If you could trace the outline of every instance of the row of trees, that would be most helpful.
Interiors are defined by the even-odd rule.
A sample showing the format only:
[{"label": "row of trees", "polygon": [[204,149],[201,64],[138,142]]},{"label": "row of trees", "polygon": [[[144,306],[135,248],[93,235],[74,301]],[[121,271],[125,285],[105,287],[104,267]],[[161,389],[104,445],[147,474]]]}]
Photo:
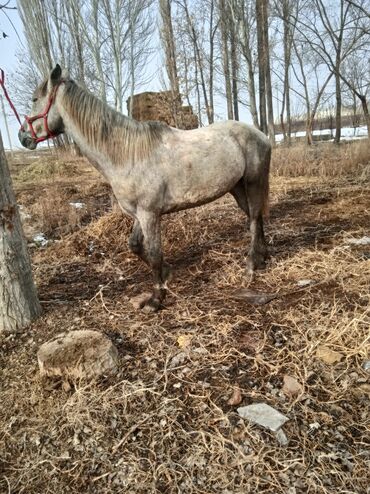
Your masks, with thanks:
[{"label": "row of trees", "polygon": [[[368,107],[368,98],[370,90],[370,2],[366,0],[351,1],[347,0],[230,0],[204,0],[197,2],[186,0],[163,1],[171,13],[173,37],[177,55],[169,60],[176,65],[170,72],[178,74],[178,79],[173,86],[174,91],[179,86],[182,93],[186,94],[189,101],[195,101],[200,115],[205,115],[208,123],[212,123],[215,116],[214,96],[221,93],[225,97],[228,118],[239,119],[240,107],[246,107],[250,112],[253,123],[274,138],[274,124],[278,119],[285,139],[290,142],[292,117],[292,105],[303,105],[306,119],[307,140],[311,144],[314,119],[321,105],[335,97],[336,113],[336,143],[340,140],[342,107],[346,99],[355,98],[361,106],[370,133],[370,121]],[[165,23],[162,29],[168,34],[169,28]]]},{"label": "row of trees", "polygon": [[[23,101],[25,91],[48,72],[55,60],[69,68],[76,80],[122,111],[124,106],[123,102],[155,77],[168,85],[176,102],[180,96],[196,109],[201,124],[211,124],[218,116],[239,119],[242,109],[248,109],[253,122],[274,140],[276,121],[286,141],[290,142],[292,120],[299,112],[305,116],[308,143],[312,142],[312,131],[315,118],[321,107],[334,98],[336,110],[336,126],[335,141],[339,142],[341,135],[341,111],[346,100],[358,101],[370,132],[368,101],[370,89],[370,0],[93,0],[18,0],[18,8],[23,23],[29,58],[21,55],[17,84],[24,82]],[[165,67],[165,75],[158,68],[161,64]],[[31,59],[31,65],[23,61]]]}]

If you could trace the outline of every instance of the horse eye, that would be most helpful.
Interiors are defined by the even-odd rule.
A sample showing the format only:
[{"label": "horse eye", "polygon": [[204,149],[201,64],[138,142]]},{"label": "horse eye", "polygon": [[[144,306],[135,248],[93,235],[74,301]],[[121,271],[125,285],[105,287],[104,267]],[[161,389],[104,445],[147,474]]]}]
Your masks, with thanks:
[{"label": "horse eye", "polygon": [[33,103],[37,102],[38,98],[33,98],[32,101]]}]

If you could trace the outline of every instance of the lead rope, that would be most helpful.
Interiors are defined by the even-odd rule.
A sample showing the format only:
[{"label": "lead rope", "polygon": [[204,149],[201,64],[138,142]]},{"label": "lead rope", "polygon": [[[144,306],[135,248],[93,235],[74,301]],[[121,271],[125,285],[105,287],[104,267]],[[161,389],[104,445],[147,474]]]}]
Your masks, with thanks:
[{"label": "lead rope", "polygon": [[9,104],[12,109],[14,114],[18,121],[20,125],[21,129],[23,129],[23,126],[18,113],[8,94],[7,90],[5,86],[5,74],[3,69],[0,69],[0,84],[3,90],[5,97],[7,100]]}]

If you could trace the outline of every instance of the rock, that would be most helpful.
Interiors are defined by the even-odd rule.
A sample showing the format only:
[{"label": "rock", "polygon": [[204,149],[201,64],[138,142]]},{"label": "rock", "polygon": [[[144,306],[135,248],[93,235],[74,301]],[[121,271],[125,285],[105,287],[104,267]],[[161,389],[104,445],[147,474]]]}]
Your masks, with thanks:
[{"label": "rock", "polygon": [[271,293],[259,292],[246,288],[241,288],[233,294],[234,298],[240,299],[245,301],[251,304],[258,305],[265,305],[273,300],[278,297],[278,293]]},{"label": "rock", "polygon": [[235,406],[240,404],[242,400],[242,396],[239,387],[236,387],[233,392],[232,396],[231,397],[228,401],[227,403],[230,405]]},{"label": "rock", "polygon": [[282,389],[283,393],[288,396],[294,396],[298,395],[303,391],[303,387],[295,378],[288,375],[284,375],[283,381],[284,383]]},{"label": "rock", "polygon": [[151,297],[151,293],[147,292],[145,292],[129,299],[130,302],[135,309],[141,309],[145,304]]},{"label": "rock", "polygon": [[186,335],[180,335],[177,340],[177,342],[180,348],[183,349],[189,347],[191,343],[192,336]]},{"label": "rock", "polygon": [[370,360],[366,360],[368,361],[363,362],[362,367],[366,372],[370,372]]},{"label": "rock", "polygon": [[172,369],[177,367],[184,363],[185,361],[188,357],[187,353],[183,352],[180,352],[174,356],[171,360],[169,364],[169,368]]},{"label": "rock", "polygon": [[350,239],[346,242],[349,244],[356,245],[369,245],[370,243],[370,237],[368,236],[364,236],[358,239],[352,238],[354,239]]},{"label": "rock", "polygon": [[314,283],[314,281],[310,279],[302,279],[297,282],[297,286],[299,287],[303,287],[308,286]]},{"label": "rock", "polygon": [[325,363],[331,365],[335,363],[341,361],[342,357],[344,356],[340,353],[332,350],[328,347],[323,345],[321,345],[317,348],[316,352],[316,356]]},{"label": "rock", "polygon": [[260,425],[274,432],[278,431],[289,419],[285,416],[276,410],[272,407],[264,403],[257,403],[239,408],[237,410],[239,415],[243,418],[247,419],[253,423]]},{"label": "rock", "polygon": [[115,372],[118,366],[118,352],[116,348],[106,336],[98,332],[89,330],[79,330],[66,333],[62,333],[51,340],[43,344],[38,351],[37,356],[41,375],[52,377],[53,376],[60,376],[66,379],[95,378],[105,374]]},{"label": "rock", "polygon": [[281,428],[276,431],[275,436],[278,442],[281,446],[286,446],[289,444],[289,440],[286,435],[282,428]]}]

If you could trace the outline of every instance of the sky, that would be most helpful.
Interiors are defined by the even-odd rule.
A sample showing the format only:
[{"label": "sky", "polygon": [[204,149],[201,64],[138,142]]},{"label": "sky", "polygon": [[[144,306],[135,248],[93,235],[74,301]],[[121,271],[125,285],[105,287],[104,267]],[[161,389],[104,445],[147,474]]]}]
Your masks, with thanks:
[{"label": "sky", "polygon": [[[17,10],[7,10],[6,14],[11,19],[11,23],[3,12],[0,11],[0,67],[4,70],[6,79],[10,79],[17,66],[18,62],[16,56],[17,52],[22,52],[22,44],[27,45],[23,33],[22,23]],[[17,135],[19,129],[19,125],[11,110],[7,101],[3,97],[10,133],[11,144],[13,149],[21,148]],[[226,118],[225,99],[216,95],[215,102],[215,110],[218,117],[222,118]],[[10,149],[10,145],[6,130],[3,113],[0,105],[0,128],[5,149]],[[162,85],[158,77],[153,77],[146,86],[140,88],[140,92],[147,90],[152,91],[158,91],[162,89]],[[153,68],[153,73],[158,73],[158,66],[163,67],[163,61],[160,61],[161,56],[159,55],[152,60]],[[241,120],[251,123],[249,113],[244,108],[240,108]],[[12,99],[12,91],[7,83],[8,94]],[[13,7],[16,3],[14,0],[9,3]],[[4,39],[3,32],[8,36]],[[23,115],[20,116],[23,121]],[[0,95],[2,91],[0,87]]]},{"label": "sky", "polygon": [[[15,70],[17,64],[16,51],[22,47],[16,33],[11,24],[3,12],[0,12],[0,67],[5,71],[5,82],[10,73]],[[5,99],[0,88],[0,92],[3,96],[4,104],[8,120],[13,148],[20,147],[17,136],[19,125],[17,121],[13,115],[8,103]],[[16,10],[7,10],[6,13],[8,15],[17,31],[20,38],[24,42],[22,27],[22,23]],[[5,149],[9,149],[9,141],[6,132],[3,113],[0,106],[0,128]],[[3,38],[3,32],[9,37]],[[11,5],[15,5],[14,1],[9,4]]]}]

